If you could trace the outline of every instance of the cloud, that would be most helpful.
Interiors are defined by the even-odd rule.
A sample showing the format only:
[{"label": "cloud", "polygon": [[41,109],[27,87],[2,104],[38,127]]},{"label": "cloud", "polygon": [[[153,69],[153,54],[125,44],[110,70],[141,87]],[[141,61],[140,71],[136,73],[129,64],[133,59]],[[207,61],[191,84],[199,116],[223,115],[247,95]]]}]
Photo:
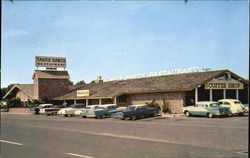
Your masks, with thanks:
[{"label": "cloud", "polygon": [[3,37],[12,37],[23,36],[28,34],[28,32],[23,30],[13,30],[9,31],[3,31]]}]

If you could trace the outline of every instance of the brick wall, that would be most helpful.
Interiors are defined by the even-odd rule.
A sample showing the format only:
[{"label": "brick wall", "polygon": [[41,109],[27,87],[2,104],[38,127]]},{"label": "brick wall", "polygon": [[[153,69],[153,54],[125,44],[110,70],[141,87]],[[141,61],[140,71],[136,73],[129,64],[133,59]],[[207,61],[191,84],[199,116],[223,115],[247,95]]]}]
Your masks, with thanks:
[{"label": "brick wall", "polygon": [[146,102],[152,102],[154,99],[162,108],[163,102],[163,100],[168,101],[170,102],[170,106],[169,108],[172,114],[173,113],[182,113],[182,108],[184,104],[185,97],[185,93],[183,92],[171,92],[167,93],[154,93],[136,94],[132,94],[126,95],[126,104],[128,105],[143,104]]},{"label": "brick wall", "polygon": [[64,94],[68,91],[69,85],[68,79],[38,79],[37,85],[37,89],[38,97],[39,99],[46,98],[50,99]]}]

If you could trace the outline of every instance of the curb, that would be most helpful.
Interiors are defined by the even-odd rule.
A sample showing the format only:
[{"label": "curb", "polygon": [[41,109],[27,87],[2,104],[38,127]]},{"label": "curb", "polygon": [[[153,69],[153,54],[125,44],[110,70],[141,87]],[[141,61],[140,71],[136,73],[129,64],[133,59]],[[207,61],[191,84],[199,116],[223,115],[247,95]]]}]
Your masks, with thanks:
[{"label": "curb", "polygon": [[167,117],[171,118],[173,117],[177,117],[186,116],[183,114],[163,114],[162,117]]},{"label": "curb", "polygon": [[32,113],[18,113],[6,112],[1,112],[1,114],[16,114],[27,115]]}]

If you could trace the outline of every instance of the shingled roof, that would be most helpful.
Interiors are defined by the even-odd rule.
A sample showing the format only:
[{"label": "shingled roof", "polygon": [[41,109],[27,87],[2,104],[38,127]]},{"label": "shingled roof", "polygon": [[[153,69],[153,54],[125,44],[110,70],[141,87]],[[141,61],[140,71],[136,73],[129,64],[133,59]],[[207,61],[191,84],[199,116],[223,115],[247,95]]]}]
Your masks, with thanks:
[{"label": "shingled roof", "polygon": [[11,98],[11,94],[14,93],[15,93],[19,90],[23,92],[25,94],[32,99],[34,99],[34,84],[15,84],[7,93],[3,98],[4,99],[9,97],[10,96]]},{"label": "shingled roof", "polygon": [[68,73],[67,71],[49,70],[35,70],[33,76],[33,80],[36,75],[37,78],[50,79],[68,79],[70,78]]},{"label": "shingled roof", "polygon": [[[230,73],[231,75],[241,79],[244,82],[248,84],[248,82],[244,79],[228,70],[219,70],[215,71],[199,72],[173,75],[169,75],[161,76],[151,77],[136,79],[121,80],[117,81],[112,81],[100,83],[95,83],[85,84],[75,89],[69,91],[64,95],[53,99],[57,100],[76,99],[99,98],[112,98],[121,94],[138,93],[163,92],[178,91],[187,91],[191,90],[195,88],[199,85],[204,84],[205,82],[217,77],[221,76],[226,73]],[[90,91],[90,95],[87,97],[77,97],[77,90],[88,90]]]}]

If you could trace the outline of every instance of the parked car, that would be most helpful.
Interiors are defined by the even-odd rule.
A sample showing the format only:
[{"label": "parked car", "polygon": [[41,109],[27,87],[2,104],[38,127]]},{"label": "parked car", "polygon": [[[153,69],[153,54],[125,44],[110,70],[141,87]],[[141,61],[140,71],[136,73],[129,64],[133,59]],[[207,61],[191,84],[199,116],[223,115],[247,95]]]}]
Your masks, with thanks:
[{"label": "parked car", "polygon": [[245,112],[248,113],[249,113],[249,104],[243,104],[243,105],[245,108]]},{"label": "parked car", "polygon": [[62,109],[57,112],[57,114],[64,115],[65,117],[69,116],[73,116],[75,111],[81,109],[79,108],[83,108],[86,106],[83,104],[73,104],[69,106],[70,107],[64,108]]},{"label": "parked car", "polygon": [[228,107],[221,107],[219,103],[218,102],[208,101],[204,101],[200,102],[197,102],[196,105],[191,106],[183,107],[183,113],[187,116],[185,117],[194,116],[207,116],[211,118],[215,116],[227,116],[231,113],[230,112]]},{"label": "parked car", "polygon": [[41,114],[40,109],[44,108],[48,108],[53,106],[53,104],[40,104],[39,106],[31,108],[30,111],[35,114],[40,114],[40,112]]},{"label": "parked car", "polygon": [[245,108],[239,100],[235,99],[222,99],[218,100],[218,102],[221,106],[230,108],[230,110],[231,114],[236,115],[234,114],[239,115],[244,115]]},{"label": "parked car", "polygon": [[124,111],[127,107],[119,107],[114,110],[112,110],[110,111],[111,115],[115,113]]},{"label": "parked car", "polygon": [[109,104],[105,105],[99,105],[96,109],[92,110],[88,110],[86,113],[86,117],[89,118],[104,118],[108,116],[112,116],[111,115],[110,111],[113,110],[115,110],[117,107],[117,105],[113,104]]},{"label": "parked car", "polygon": [[52,106],[44,108],[40,108],[40,112],[41,114],[52,115],[56,115],[59,110],[67,107],[63,105],[55,105],[53,106]]},{"label": "parked car", "polygon": [[115,113],[111,116],[114,118],[121,118],[119,119],[123,120],[127,118],[131,118],[129,119],[134,120],[140,117],[144,117],[153,116],[155,117],[158,116],[158,111],[159,109],[155,107],[147,107],[143,105],[131,105],[127,107],[124,111]]},{"label": "parked car", "polygon": [[97,105],[91,105],[87,106],[78,110],[77,109],[74,113],[74,115],[77,115],[86,116],[86,112],[89,110],[93,110],[97,108],[99,106]]}]

